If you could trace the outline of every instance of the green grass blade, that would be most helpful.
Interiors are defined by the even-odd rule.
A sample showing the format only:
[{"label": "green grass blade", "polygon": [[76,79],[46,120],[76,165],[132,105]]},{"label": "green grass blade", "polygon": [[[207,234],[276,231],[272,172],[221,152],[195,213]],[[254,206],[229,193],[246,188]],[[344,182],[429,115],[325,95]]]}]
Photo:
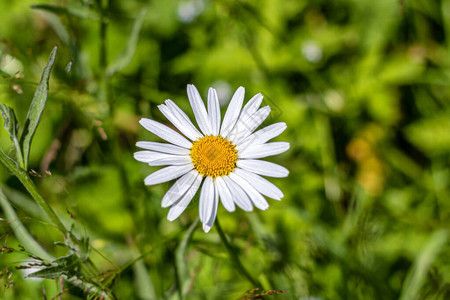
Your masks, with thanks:
[{"label": "green grass blade", "polygon": [[33,9],[45,11],[50,12],[57,15],[64,15],[73,16],[84,19],[89,18],[98,19],[98,15],[93,11],[92,11],[86,6],[79,6],[75,5],[61,6],[46,4],[37,4],[29,6]]},{"label": "green grass blade", "polygon": [[17,209],[24,212],[28,216],[42,220],[45,220],[47,217],[44,212],[44,211],[40,209],[39,205],[25,194],[17,190],[8,187],[4,185],[2,188],[3,192],[12,205]]},{"label": "green grass blade", "polygon": [[49,88],[49,81],[50,75],[55,59],[57,48],[55,45],[50,55],[49,59],[43,71],[40,82],[35,92],[33,99],[29,108],[26,120],[20,142],[22,149],[24,164],[24,169],[26,170],[28,165],[28,161],[31,144],[33,137],[40,120],[43,111],[45,107],[46,102]]},{"label": "green grass blade", "polygon": [[178,271],[178,283],[179,281],[182,297],[184,300],[191,285],[193,278],[191,278],[185,257],[186,257],[187,248],[192,238],[193,234],[199,223],[199,218],[197,218],[191,225],[181,241],[175,252],[176,262],[177,267]]},{"label": "green grass blade", "polygon": [[433,233],[422,250],[416,258],[413,265],[410,270],[404,282],[400,299],[403,300],[407,300],[418,299],[420,290],[426,280],[426,276],[432,263],[433,263],[436,257],[442,249],[447,241],[448,237],[448,232],[445,230],[440,230]]},{"label": "green grass blade", "polygon": [[156,295],[154,289],[153,283],[144,262],[140,260],[133,265],[133,269],[135,281],[134,283],[136,287],[139,299],[156,299]]},{"label": "green grass blade", "polygon": [[0,205],[6,217],[9,221],[10,226],[14,232],[15,236],[25,248],[29,252],[34,255],[48,261],[53,261],[54,257],[47,253],[41,246],[28,232],[17,216],[14,210],[6,197],[0,188]]},{"label": "green grass blade", "polygon": [[139,37],[140,30],[141,30],[145,14],[146,14],[146,9],[142,9],[139,14],[135,21],[125,49],[116,59],[114,63],[109,66],[106,71],[106,76],[111,76],[115,73],[123,69],[129,65],[135,53]]}]

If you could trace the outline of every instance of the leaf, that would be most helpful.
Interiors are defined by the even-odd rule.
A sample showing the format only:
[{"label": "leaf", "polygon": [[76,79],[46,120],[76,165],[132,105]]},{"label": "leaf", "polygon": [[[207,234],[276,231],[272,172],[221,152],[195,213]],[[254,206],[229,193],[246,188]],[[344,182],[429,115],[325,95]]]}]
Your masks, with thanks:
[{"label": "leaf", "polygon": [[23,75],[23,70],[24,68],[22,62],[15,57],[8,54],[4,53],[0,50],[0,72],[5,74],[6,75],[11,76],[17,78]]},{"label": "leaf", "polygon": [[86,262],[89,258],[90,246],[89,241],[89,237],[84,237],[78,238],[73,232],[73,228],[70,229],[69,234],[70,238],[69,241],[75,245],[77,250],[76,252],[79,257],[80,257],[81,261]]},{"label": "leaf", "polygon": [[49,79],[50,75],[55,59],[57,48],[55,45],[50,55],[49,59],[43,71],[42,76],[34,95],[33,99],[29,108],[23,132],[21,137],[20,142],[22,149],[24,164],[24,169],[26,170],[28,165],[28,161],[31,144],[34,134],[38,125],[47,100],[49,85]]},{"label": "leaf", "polygon": [[97,13],[91,10],[86,6],[71,5],[67,6],[59,6],[47,4],[36,4],[29,6],[33,9],[40,10],[53,13],[57,15],[66,15],[73,16],[85,19],[86,18],[96,19],[98,20],[99,18]]},{"label": "leaf", "polygon": [[111,76],[115,73],[123,69],[129,65],[131,61],[136,50],[137,45],[138,41],[139,35],[146,12],[146,9],[142,9],[139,14],[135,21],[125,49],[116,59],[114,63],[109,66],[106,71],[106,76]]},{"label": "leaf", "polygon": [[80,265],[80,261],[77,255],[75,253],[70,255],[58,258],[57,260],[53,261],[51,266],[42,269],[36,272],[29,274],[28,277],[41,278],[54,279],[58,278],[63,275],[68,275],[73,273],[78,272]]},{"label": "leaf", "polygon": [[0,206],[6,217],[10,226],[14,232],[15,236],[25,248],[29,252],[34,255],[44,260],[53,261],[54,257],[47,253],[41,246],[29,233],[20,220],[17,216],[9,201],[0,188]]},{"label": "leaf", "polygon": [[448,149],[450,148],[450,120],[448,117],[448,111],[444,111],[443,113],[436,114],[432,117],[420,120],[406,127],[405,132],[408,140],[419,148],[429,156],[439,155],[448,153]]},{"label": "leaf", "polygon": [[136,292],[140,300],[141,299],[156,299],[155,291],[152,280],[149,274],[144,262],[140,260],[133,264],[134,279],[134,283],[136,288]]},{"label": "leaf", "polygon": [[4,126],[7,131],[8,131],[11,141],[13,142],[16,149],[17,159],[19,163],[22,168],[24,167],[24,163],[21,149],[19,144],[17,135],[19,130],[19,125],[16,118],[14,111],[12,108],[0,103],[0,109],[4,122]]},{"label": "leaf", "polygon": [[179,279],[178,279],[183,300],[185,298],[194,279],[190,276],[188,267],[185,258],[188,245],[192,238],[193,234],[199,223],[199,218],[197,218],[190,226],[181,241],[175,252],[175,256]]},{"label": "leaf", "polygon": [[0,103],[0,109],[4,122],[4,126],[6,130],[7,130],[12,141],[14,142],[14,139],[17,139],[17,134],[19,129],[19,125],[16,118],[14,111],[12,108]]},{"label": "leaf", "polygon": [[17,190],[5,186],[2,187],[3,192],[8,199],[11,203],[16,209],[24,212],[28,216],[40,219],[44,219],[47,217],[44,212],[36,203],[25,194]]},{"label": "leaf", "polygon": [[416,258],[413,265],[410,270],[403,284],[402,293],[400,299],[418,299],[420,290],[426,280],[426,276],[429,270],[437,255],[441,252],[445,245],[447,241],[448,237],[448,232],[445,230],[440,230],[433,233],[421,251]]}]

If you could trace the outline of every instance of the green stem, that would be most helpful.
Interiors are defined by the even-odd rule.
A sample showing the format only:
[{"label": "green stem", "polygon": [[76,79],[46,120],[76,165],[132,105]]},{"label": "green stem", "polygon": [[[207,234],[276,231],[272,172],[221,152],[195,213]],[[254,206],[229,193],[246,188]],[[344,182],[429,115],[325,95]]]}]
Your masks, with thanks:
[{"label": "green stem", "polygon": [[[106,37],[107,33],[108,20],[107,11],[109,7],[109,1],[99,0],[98,2],[100,13],[100,40],[99,59],[99,63],[102,74],[102,76],[104,76],[107,65]],[[103,3],[106,2],[106,5]]]},{"label": "green stem", "polygon": [[257,280],[253,278],[243,265],[234,249],[230,244],[223,231],[220,225],[218,218],[217,218],[215,222],[215,225],[218,232],[221,240],[228,252],[232,260],[235,264],[241,274],[252,284],[256,287],[258,287],[262,288],[262,287],[261,283]]},{"label": "green stem", "polygon": [[13,140],[14,142],[14,146],[15,144],[17,158],[22,169],[26,169],[26,168],[23,157],[21,149],[19,142],[15,136]]},{"label": "green stem", "polygon": [[55,226],[66,236],[67,230],[64,225],[56,214],[50,206],[41,196],[38,192],[34,184],[28,175],[26,171],[18,166],[17,163],[8,156],[2,151],[0,151],[0,161],[18,178],[28,191],[33,198],[41,208],[47,215]]},{"label": "green stem", "polygon": [[29,233],[20,220],[17,216],[9,201],[3,193],[0,187],[0,206],[5,214],[9,222],[8,222],[14,232],[16,237],[25,248],[28,251],[34,255],[49,262],[53,261],[55,258],[42,248],[42,247]]}]

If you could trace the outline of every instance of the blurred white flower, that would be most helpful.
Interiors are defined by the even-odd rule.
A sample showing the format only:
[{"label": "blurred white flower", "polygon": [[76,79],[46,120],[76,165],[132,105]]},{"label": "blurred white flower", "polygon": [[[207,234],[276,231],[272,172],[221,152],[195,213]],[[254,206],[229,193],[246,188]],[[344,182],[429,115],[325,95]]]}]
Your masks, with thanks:
[{"label": "blurred white flower", "polygon": [[190,23],[195,20],[196,17],[201,14],[204,8],[204,4],[203,0],[193,0],[189,1],[184,1],[179,4],[178,9],[178,18],[181,22],[186,23]]},{"label": "blurred white flower", "polygon": [[345,99],[343,95],[338,91],[334,90],[330,90],[325,93],[324,97],[324,101],[330,110],[337,112],[341,111],[345,104]]},{"label": "blurred white flower", "polygon": [[219,100],[220,107],[221,106],[223,106],[228,103],[231,96],[231,91],[232,93],[231,87],[228,82],[221,80],[214,82],[213,85],[215,88],[216,89]]},{"label": "blurred white flower", "polygon": [[245,91],[243,87],[238,88],[231,100],[222,122],[219,101],[216,90],[211,87],[208,92],[207,110],[196,88],[192,85],[188,85],[187,90],[189,100],[200,131],[194,125],[186,114],[172,100],[166,100],[164,104],[157,106],[162,113],[184,136],[158,122],[144,118],[139,123],[146,129],[170,143],[140,141],[135,145],[146,150],[134,153],[135,160],[147,163],[151,166],[167,166],[145,177],[145,185],[153,185],[179,178],[162,198],[162,207],[171,207],[167,219],[173,221],[184,211],[201,185],[199,214],[205,233],[210,230],[215,220],[220,199],[224,207],[230,212],[234,211],[236,205],[246,211],[252,211],[254,206],[262,210],[267,209],[269,205],[264,196],[277,200],[284,196],[280,189],[260,175],[272,177],[286,177],[289,171],[282,166],[258,159],[286,152],[290,146],[287,142],[266,142],[282,133],[286,128],[286,124],[282,122],[273,124],[254,132],[270,114],[270,106],[259,108],[264,97],[260,94],[254,95],[242,109]]},{"label": "blurred white flower", "polygon": [[323,52],[322,54],[322,49],[317,42],[316,42],[312,40],[306,40],[302,45],[301,50],[304,57],[304,58],[310,62],[315,63],[319,62],[322,58]]}]

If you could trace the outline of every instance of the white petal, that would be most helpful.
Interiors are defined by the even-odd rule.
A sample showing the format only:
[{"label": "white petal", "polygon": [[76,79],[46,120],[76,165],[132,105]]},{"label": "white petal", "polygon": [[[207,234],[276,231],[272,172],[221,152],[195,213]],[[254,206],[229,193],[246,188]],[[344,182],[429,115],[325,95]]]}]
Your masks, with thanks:
[{"label": "white petal", "polygon": [[203,223],[208,221],[208,218],[211,211],[213,207],[214,188],[213,179],[210,177],[206,177],[201,190],[200,196],[199,209],[199,213],[200,221]]},{"label": "white petal", "polygon": [[220,106],[216,90],[214,88],[210,88],[208,92],[208,113],[209,121],[211,126],[211,130],[212,130],[211,134],[216,136],[219,135],[221,117]]},{"label": "white petal", "polygon": [[158,152],[171,154],[178,155],[189,155],[190,151],[188,149],[174,145],[165,143],[152,142],[146,141],[140,141],[136,143],[137,147],[149,150],[158,151]]},{"label": "white petal", "polygon": [[206,217],[207,217],[207,221],[205,222],[203,222],[203,229],[205,233],[209,232],[215,221],[217,213],[219,196],[217,189],[213,183],[214,188],[214,192],[213,197],[208,201],[212,201],[212,205],[213,204],[210,211],[208,211]]},{"label": "white petal", "polygon": [[259,192],[264,195],[270,198],[277,200],[281,200],[284,196],[281,190],[272,183],[264,178],[254,173],[239,168],[235,168],[234,172],[238,175],[246,180],[250,184]]},{"label": "white petal", "polygon": [[177,178],[185,174],[191,170],[193,169],[193,167],[192,163],[191,163],[187,165],[177,166],[169,166],[162,169],[156,171],[145,178],[145,184],[148,185],[154,185],[169,181]]},{"label": "white petal", "polygon": [[237,144],[236,149],[239,151],[244,149],[248,146],[252,144],[262,144],[279,135],[284,131],[287,127],[286,123],[282,122],[280,122],[268,126],[261,129],[255,132]]},{"label": "white petal", "polygon": [[245,138],[249,136],[256,128],[260,126],[270,113],[270,106],[265,106],[252,115],[248,116],[246,119],[239,122],[235,128],[234,136],[228,138],[235,144],[237,144]]},{"label": "white petal", "polygon": [[268,202],[266,200],[254,187],[241,177],[234,172],[231,172],[228,176],[244,190],[250,198],[255,206],[260,209],[262,210],[266,210],[269,206]]},{"label": "white petal", "polygon": [[227,110],[225,114],[221,128],[220,135],[224,137],[227,136],[234,126],[240,114],[240,110],[241,110],[244,98],[245,93],[245,89],[243,87],[239,87],[233,96],[228,106]]},{"label": "white petal", "polygon": [[251,211],[253,210],[253,206],[249,197],[248,196],[242,188],[227,176],[225,176],[221,178],[223,178],[233,197],[233,199],[237,206],[239,206],[242,210],[247,211]]},{"label": "white petal", "polygon": [[224,180],[222,177],[218,177],[216,178],[215,179],[215,186],[219,193],[220,199],[224,207],[227,211],[231,212],[235,211],[235,205],[231,193]]},{"label": "white petal", "polygon": [[170,222],[176,219],[185,209],[189,204],[192,199],[196,193],[202,181],[202,177],[199,173],[195,178],[194,182],[184,195],[183,195],[181,199],[174,204],[169,211],[167,218]]},{"label": "white petal", "polygon": [[170,188],[166,193],[163,198],[161,203],[162,207],[167,207],[171,205],[181,198],[192,185],[196,178],[201,175],[195,170],[191,170],[191,171],[187,173],[177,180]]},{"label": "white petal", "polygon": [[201,137],[201,135],[196,129],[191,127],[185,120],[183,117],[175,115],[167,105],[161,104],[162,105],[158,105],[158,107],[162,114],[181,132],[187,137],[193,141],[200,137]]},{"label": "white petal", "polygon": [[188,164],[193,161],[191,160],[190,156],[175,156],[171,155],[171,157],[162,158],[154,160],[148,163],[151,166],[155,166],[174,165],[184,165]]},{"label": "white petal", "polygon": [[139,122],[144,128],[161,138],[169,142],[182,147],[186,148],[190,148],[192,145],[192,143],[175,131],[164,125],[160,123],[150,119],[142,118]]},{"label": "white petal", "polygon": [[188,97],[195,116],[197,122],[202,132],[206,135],[211,134],[211,130],[207,113],[205,106],[198,91],[194,85],[188,84],[187,89]]},{"label": "white petal", "polygon": [[275,177],[279,178],[288,176],[289,172],[286,168],[277,164],[271,162],[260,160],[245,159],[243,160],[238,160],[236,164],[238,167],[246,170],[250,172],[265,176],[271,177]]},{"label": "white petal", "polygon": [[257,145],[251,145],[246,148],[238,153],[238,158],[261,158],[269,156],[276,155],[282,153],[286,151],[290,148],[290,144],[287,142],[273,142]]},{"label": "white petal", "polygon": [[242,110],[237,121],[232,130],[228,133],[227,137],[235,137],[242,129],[244,119],[245,120],[250,116],[256,112],[260,105],[262,101],[263,97],[261,94],[257,94],[249,100]]},{"label": "white petal", "polygon": [[134,153],[134,158],[138,161],[146,163],[149,163],[155,160],[167,158],[174,157],[174,155],[170,154],[152,151],[139,151]]},{"label": "white petal", "polygon": [[242,113],[244,117],[251,115],[256,112],[261,104],[263,99],[263,95],[260,93],[258,93],[249,100],[242,110]]},{"label": "white petal", "polygon": [[189,127],[189,131],[190,131],[192,135],[195,135],[196,139],[203,137],[203,135],[194,125],[190,119],[184,111],[175,104],[172,100],[168,99],[164,101],[166,102],[165,103],[170,110],[178,119],[182,120],[183,123],[185,127]]}]

